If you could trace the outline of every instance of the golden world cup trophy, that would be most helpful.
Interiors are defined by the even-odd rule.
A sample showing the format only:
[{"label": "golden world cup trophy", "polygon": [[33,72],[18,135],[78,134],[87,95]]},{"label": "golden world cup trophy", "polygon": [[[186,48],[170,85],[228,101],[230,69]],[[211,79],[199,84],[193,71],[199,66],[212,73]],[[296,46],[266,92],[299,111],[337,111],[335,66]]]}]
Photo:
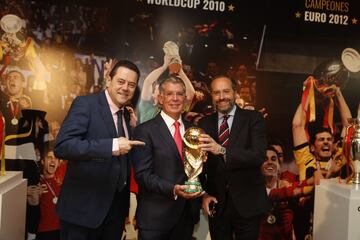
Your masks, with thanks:
[{"label": "golden world cup trophy", "polygon": [[201,173],[203,169],[203,163],[206,159],[206,152],[200,149],[198,146],[200,143],[199,138],[201,134],[206,133],[200,128],[196,127],[192,127],[187,129],[185,133],[183,138],[184,146],[184,164],[185,172],[188,176],[188,180],[184,183],[189,187],[184,191],[190,193],[201,192],[202,190],[201,184],[198,177]]}]

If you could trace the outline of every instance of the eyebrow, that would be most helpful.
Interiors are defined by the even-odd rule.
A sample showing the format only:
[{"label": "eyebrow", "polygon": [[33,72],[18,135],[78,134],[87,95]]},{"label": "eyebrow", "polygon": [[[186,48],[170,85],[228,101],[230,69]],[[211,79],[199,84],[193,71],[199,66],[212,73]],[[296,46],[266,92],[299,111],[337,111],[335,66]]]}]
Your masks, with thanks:
[{"label": "eyebrow", "polygon": [[128,80],[120,77],[115,80],[120,81],[118,80],[126,81],[127,82],[136,84],[136,81],[134,81]]}]

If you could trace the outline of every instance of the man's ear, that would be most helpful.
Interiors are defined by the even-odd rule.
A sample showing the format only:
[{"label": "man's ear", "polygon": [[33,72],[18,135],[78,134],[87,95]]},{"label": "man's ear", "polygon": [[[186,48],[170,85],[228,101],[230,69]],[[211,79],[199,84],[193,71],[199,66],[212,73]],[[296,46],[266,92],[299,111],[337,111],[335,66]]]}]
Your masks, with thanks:
[{"label": "man's ear", "polygon": [[310,152],[314,152],[315,150],[315,146],[311,144],[310,147]]},{"label": "man's ear", "polygon": [[111,80],[111,79],[112,78],[108,77],[104,79],[106,79],[106,88],[108,88],[110,84]]},{"label": "man's ear", "polygon": [[163,95],[159,93],[157,98],[158,100],[158,102],[161,106],[163,103]]}]

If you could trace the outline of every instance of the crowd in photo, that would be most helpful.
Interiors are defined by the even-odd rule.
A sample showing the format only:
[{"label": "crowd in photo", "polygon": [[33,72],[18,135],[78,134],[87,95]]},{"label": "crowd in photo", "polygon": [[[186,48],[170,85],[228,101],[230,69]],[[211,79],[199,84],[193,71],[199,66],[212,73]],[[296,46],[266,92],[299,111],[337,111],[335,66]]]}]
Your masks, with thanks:
[{"label": "crowd in photo", "polygon": [[[182,233],[188,239],[194,239],[192,230],[200,218],[191,216],[202,210],[209,220],[211,239],[223,239],[294,240],[311,239],[313,230],[314,188],[324,178],[337,178],[343,182],[349,181],[353,169],[347,164],[344,147],[351,112],[339,86],[332,85],[329,92],[316,87],[318,82],[327,82],[327,76],[311,76],[302,83],[304,91],[296,93],[299,100],[298,109],[287,109],[294,112],[292,121],[286,123],[292,126],[292,143],[285,143],[276,136],[266,136],[268,112],[257,103],[256,40],[249,40],[250,49],[242,50],[241,43],[248,39],[234,29],[236,24],[227,22],[198,23],[193,26],[174,28],[175,36],[168,40],[158,25],[149,20],[151,13],[133,16],[130,20],[132,26],[148,30],[140,33],[153,42],[165,40],[160,48],[154,47],[153,54],[136,56],[136,50],[129,47],[131,61],[119,61],[105,52],[95,53],[96,45],[108,31],[107,8],[91,6],[85,4],[70,5],[40,1],[0,0],[0,17],[13,13],[24,21],[16,39],[23,43],[32,42],[33,55],[27,54],[29,47],[15,57],[13,49],[6,51],[0,60],[1,85],[0,98],[1,113],[5,135],[3,153],[7,170],[22,171],[28,180],[26,224],[26,239],[60,240],[60,226],[72,234],[75,224],[94,229],[103,228],[90,233],[102,235],[104,231],[114,235],[116,230],[106,228],[112,224],[125,225],[121,239],[156,239],[181,239]],[[206,130],[200,145],[209,154],[201,178],[205,194],[184,192],[182,184],[173,185],[169,184],[185,177],[179,166],[162,161],[173,153],[162,150],[165,138],[154,137],[163,130],[157,123],[161,117],[165,120],[169,117],[181,119],[180,140],[185,131],[185,122]],[[85,189],[71,197],[81,200],[88,196],[86,206],[99,216],[91,220],[85,207],[79,207],[74,215],[66,209],[73,186]],[[104,124],[99,120],[102,113],[97,106],[97,101],[112,102],[121,115],[110,106],[114,118]],[[111,165],[115,170],[108,177],[104,166],[101,147],[112,152],[112,157],[124,161],[119,165]],[[102,142],[106,132],[111,130],[118,138],[117,143]],[[107,205],[91,198],[90,182]],[[168,230],[160,226],[171,224],[170,218],[186,227]],[[88,179],[86,184],[78,172],[94,177],[101,173],[105,180]],[[123,81],[127,81],[126,99],[114,97],[123,87]],[[208,57],[206,48],[219,49],[222,59],[213,54]],[[315,97],[308,93],[310,86],[315,86]],[[225,138],[217,136],[218,128],[224,130]],[[81,166],[85,161],[93,161],[91,167]],[[335,122],[333,111],[340,116],[340,122]],[[210,120],[219,115],[215,128]],[[109,180],[118,173],[123,179]],[[112,204],[113,198],[126,205]],[[168,128],[176,136],[176,126]],[[161,230],[151,232],[147,225]],[[110,187],[116,196],[108,196]],[[243,233],[242,225],[246,225],[247,235]],[[131,202],[125,198],[130,191]],[[60,200],[60,206],[57,213],[56,207]],[[183,159],[181,149],[178,158]],[[2,37],[0,43],[8,41]],[[108,215],[109,210],[117,213]],[[121,146],[114,150],[116,143]],[[128,169],[125,173],[118,169]],[[286,147],[292,144],[293,150]],[[225,170],[228,163],[230,171]],[[100,186],[105,183],[112,186]]]}]

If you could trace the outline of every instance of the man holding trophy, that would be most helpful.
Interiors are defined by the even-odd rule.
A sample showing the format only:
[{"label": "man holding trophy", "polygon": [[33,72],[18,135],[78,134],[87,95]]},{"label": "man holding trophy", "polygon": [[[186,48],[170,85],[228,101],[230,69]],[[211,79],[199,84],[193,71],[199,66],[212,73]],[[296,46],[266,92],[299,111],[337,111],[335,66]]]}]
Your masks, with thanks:
[{"label": "man holding trophy", "polygon": [[[349,182],[351,173],[349,168],[345,165],[347,161],[345,152],[340,143],[342,138],[346,137],[346,132],[349,126],[348,119],[351,119],[351,112],[339,87],[345,86],[348,80],[350,72],[358,72],[360,69],[360,56],[354,49],[346,48],[342,54],[342,63],[338,60],[328,60],[318,66],[315,70],[313,76],[309,76],[304,82],[303,87],[302,99],[295,112],[292,123],[293,140],[294,148],[294,155],[299,171],[299,178],[301,181],[314,177],[314,182],[317,186],[320,182],[320,179],[337,177],[346,178]],[[313,202],[314,195],[310,195],[309,197],[301,199],[301,204],[296,208],[294,222],[294,227],[296,238],[301,239],[312,237],[312,229],[314,201]],[[342,130],[338,130],[340,138],[335,139],[336,135],[333,120],[333,113],[336,105],[341,119]],[[318,111],[325,108],[324,114]]]},{"label": "man holding trophy", "polygon": [[[199,219],[199,198],[204,192],[197,190],[196,175],[200,171],[195,169],[202,166],[193,158],[191,164],[195,162],[195,167],[191,167],[187,161],[185,155],[192,154],[183,150],[182,136],[185,134],[185,130],[189,128],[190,124],[182,119],[181,115],[186,97],[186,91],[184,82],[180,78],[171,76],[160,83],[158,99],[162,107],[161,112],[154,118],[136,127],[134,134],[134,139],[144,141],[147,145],[140,147],[135,147],[133,154],[133,161],[135,169],[135,177],[139,185],[139,190],[137,212],[137,222],[139,229],[138,240],[157,240],[161,239],[180,240],[191,240],[195,222],[196,224]],[[186,173],[196,177],[190,179],[189,185],[184,184],[189,178]],[[188,142],[193,144],[193,138],[189,137]],[[196,130],[194,134],[199,134]]]}]

